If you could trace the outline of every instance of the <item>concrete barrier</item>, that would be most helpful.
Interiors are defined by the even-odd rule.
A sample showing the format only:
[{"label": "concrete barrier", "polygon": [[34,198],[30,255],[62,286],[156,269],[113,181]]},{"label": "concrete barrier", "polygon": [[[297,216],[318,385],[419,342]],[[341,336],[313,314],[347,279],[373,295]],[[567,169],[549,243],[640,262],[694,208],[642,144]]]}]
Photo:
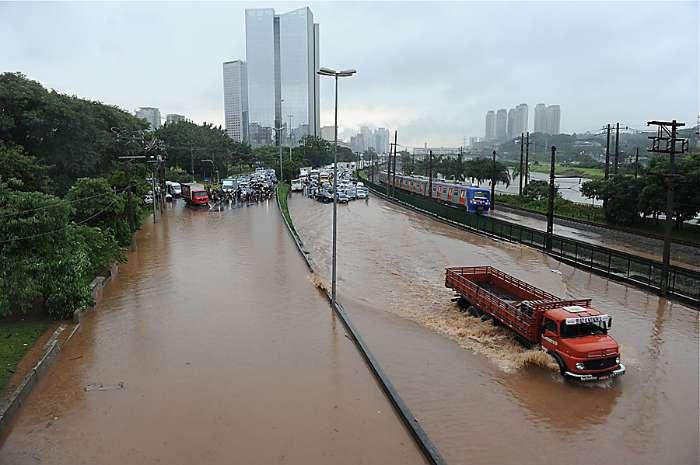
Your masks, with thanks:
[{"label": "concrete barrier", "polygon": [[[433,465],[442,465],[446,463],[439,452],[408,407],[402,399],[370,350],[353,324],[343,306],[336,301],[336,305],[331,307],[341,321],[348,332],[350,338],[358,349],[373,374],[399,417],[407,428],[410,434],[428,462]],[[313,263],[309,253],[304,247],[303,243],[293,227],[291,227],[283,213],[278,196],[277,202],[281,216],[300,253],[304,258],[310,271],[315,274]],[[327,289],[321,288],[331,305],[332,303],[331,295]]]}]

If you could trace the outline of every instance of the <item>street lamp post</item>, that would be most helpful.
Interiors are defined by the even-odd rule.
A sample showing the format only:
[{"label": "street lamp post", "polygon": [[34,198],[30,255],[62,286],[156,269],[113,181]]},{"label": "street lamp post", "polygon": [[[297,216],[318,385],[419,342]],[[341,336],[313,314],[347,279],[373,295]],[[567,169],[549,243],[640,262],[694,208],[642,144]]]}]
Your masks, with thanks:
[{"label": "street lamp post", "polygon": [[349,70],[337,71],[327,68],[319,68],[318,75],[335,77],[335,82],[334,141],[333,151],[334,159],[333,201],[333,215],[332,238],[332,281],[331,302],[334,307],[336,303],[336,259],[337,215],[337,155],[338,133],[338,77],[349,77],[357,72],[353,69]]}]

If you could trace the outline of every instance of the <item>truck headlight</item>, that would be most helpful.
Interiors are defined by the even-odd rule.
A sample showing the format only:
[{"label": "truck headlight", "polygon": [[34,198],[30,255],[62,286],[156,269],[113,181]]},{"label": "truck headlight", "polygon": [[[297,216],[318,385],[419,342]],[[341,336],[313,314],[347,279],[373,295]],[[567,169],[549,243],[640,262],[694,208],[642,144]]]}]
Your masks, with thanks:
[{"label": "truck headlight", "polygon": [[618,364],[619,364],[621,360],[619,356],[617,356],[615,360],[617,365]]},{"label": "truck headlight", "polygon": [[584,364],[581,362],[577,363],[576,362],[575,367],[579,370],[583,370],[584,368]]}]

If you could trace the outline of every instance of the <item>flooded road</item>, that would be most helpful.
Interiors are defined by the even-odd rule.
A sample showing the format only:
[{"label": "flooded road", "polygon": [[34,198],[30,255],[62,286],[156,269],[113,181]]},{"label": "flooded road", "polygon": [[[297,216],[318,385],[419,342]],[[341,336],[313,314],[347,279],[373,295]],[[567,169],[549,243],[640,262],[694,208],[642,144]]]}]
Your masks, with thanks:
[{"label": "flooded road", "polygon": [[89,315],[22,408],[7,436],[0,439],[0,465],[46,464],[92,464],[294,464],[423,463],[423,459],[324,298],[312,285],[305,265],[283,223],[274,200],[257,205],[214,213],[171,207],[156,226],[147,221],[118,276],[106,288],[103,302]]},{"label": "flooded road", "polygon": [[[699,320],[696,310],[567,266],[531,248],[498,241],[458,230],[375,197],[339,206],[338,257],[338,297],[399,392],[449,464],[535,464],[563,462],[577,464],[698,464]],[[595,307],[614,316],[613,336],[619,341],[628,372],[616,381],[584,385],[563,381],[555,367],[542,352],[520,348],[504,330],[459,313],[451,300],[452,292],[444,287],[444,266],[491,265],[561,297],[592,298]],[[331,205],[324,205],[295,194],[290,200],[290,210],[296,227],[321,272],[329,270]]]}]

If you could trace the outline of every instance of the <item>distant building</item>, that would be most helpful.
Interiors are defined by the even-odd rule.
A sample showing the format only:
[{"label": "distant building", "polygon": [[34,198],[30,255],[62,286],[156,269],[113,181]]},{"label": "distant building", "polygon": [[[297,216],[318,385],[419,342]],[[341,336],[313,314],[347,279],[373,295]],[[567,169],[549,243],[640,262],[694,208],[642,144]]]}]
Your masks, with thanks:
[{"label": "distant building", "polygon": [[[320,136],[319,75],[319,25],[313,22],[313,13],[306,7],[277,15],[273,9],[246,9],[245,14],[246,36],[246,56],[249,125],[256,125],[255,132],[259,134],[263,128],[286,128],[287,138],[291,132],[295,141],[306,135]],[[252,127],[249,131],[250,140],[254,143]],[[287,127],[290,119],[294,122],[294,127]]]},{"label": "distant building", "polygon": [[185,116],[177,114],[167,114],[166,117],[166,124],[173,124],[178,122],[182,122],[186,121],[186,120]]},{"label": "distant building", "polygon": [[547,125],[547,118],[546,105],[543,103],[539,103],[535,106],[534,115],[534,132],[545,133]]},{"label": "distant building", "polygon": [[499,109],[496,114],[496,122],[495,129],[496,135],[495,139],[499,141],[506,140],[507,136],[507,119],[508,121],[507,111],[504,109]]},{"label": "distant building", "polygon": [[321,138],[322,138],[328,141],[334,141],[335,139],[335,126],[325,126],[321,127]]},{"label": "distant building", "polygon": [[522,133],[529,131],[529,124],[528,104],[523,103],[516,106],[516,125],[514,135],[514,137],[518,137]]},{"label": "distant building", "polygon": [[462,150],[462,148],[458,147],[417,147],[413,149],[413,155],[419,155],[421,156],[428,155],[431,150],[434,156],[441,155],[451,157],[457,157]]},{"label": "distant building", "polygon": [[469,137],[469,146],[472,147],[477,147],[481,145],[483,141],[485,140],[479,137]]},{"label": "distant building", "polygon": [[555,135],[560,133],[560,120],[561,114],[559,105],[549,105],[546,110],[546,132],[549,134]]},{"label": "distant building", "polygon": [[388,153],[389,147],[390,133],[388,129],[382,128],[377,128],[374,133],[375,144],[374,145],[375,152],[379,154]]},{"label": "distant building", "polygon": [[518,124],[519,124],[517,110],[512,108],[508,110],[507,119],[507,124],[506,139],[514,138],[519,129]]},{"label": "distant building", "polygon": [[151,129],[159,129],[161,126],[161,117],[160,112],[158,108],[150,107],[141,107],[135,112],[135,116],[144,120],[148,122]]},{"label": "distant building", "polygon": [[238,142],[247,142],[249,138],[248,135],[249,129],[248,110],[247,76],[245,63],[241,60],[236,60],[223,63],[224,106],[225,126],[227,135],[232,139]]},{"label": "distant building", "polygon": [[496,139],[496,116],[494,111],[491,110],[486,113],[485,124],[485,140],[490,141]]}]

